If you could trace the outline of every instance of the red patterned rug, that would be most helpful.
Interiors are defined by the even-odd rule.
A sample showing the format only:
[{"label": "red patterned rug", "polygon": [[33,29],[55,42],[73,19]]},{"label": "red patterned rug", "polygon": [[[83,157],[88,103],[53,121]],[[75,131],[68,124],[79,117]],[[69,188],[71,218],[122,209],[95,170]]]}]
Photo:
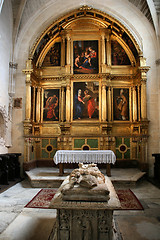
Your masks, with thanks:
[{"label": "red patterned rug", "polygon": [[[134,194],[130,189],[120,190],[121,189],[117,190],[116,191],[116,192],[118,196],[121,203],[122,210],[143,210],[143,208],[141,204],[137,198]],[[56,189],[41,189],[35,196],[25,207],[30,208],[42,208],[46,209],[48,208],[50,203],[56,192]]]},{"label": "red patterned rug", "polygon": [[122,189],[124,190],[119,189],[117,190],[116,191],[116,192],[120,201],[122,209],[120,210],[143,210],[143,207],[140,202],[135,195],[130,189]]},{"label": "red patterned rug", "polygon": [[58,189],[41,189],[33,198],[25,207],[30,208],[42,208],[46,209],[50,206],[49,205],[57,190]]}]

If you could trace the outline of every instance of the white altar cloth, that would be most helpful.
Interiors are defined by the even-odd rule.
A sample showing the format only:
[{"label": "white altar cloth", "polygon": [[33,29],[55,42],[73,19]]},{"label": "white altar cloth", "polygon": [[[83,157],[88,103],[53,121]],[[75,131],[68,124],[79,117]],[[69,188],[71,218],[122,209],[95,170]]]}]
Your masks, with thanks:
[{"label": "white altar cloth", "polygon": [[114,164],[116,161],[116,157],[113,151],[109,150],[84,150],[86,151],[78,150],[58,150],[54,156],[54,160],[55,164],[64,163],[105,163]]}]

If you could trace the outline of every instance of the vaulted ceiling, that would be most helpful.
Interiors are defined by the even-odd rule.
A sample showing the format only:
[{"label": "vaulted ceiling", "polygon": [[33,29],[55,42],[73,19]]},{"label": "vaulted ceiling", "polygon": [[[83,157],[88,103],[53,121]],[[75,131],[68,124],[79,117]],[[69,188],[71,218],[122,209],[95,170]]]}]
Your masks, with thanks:
[{"label": "vaulted ceiling", "polygon": [[[14,41],[18,33],[23,27],[27,20],[28,19],[34,15],[42,6],[46,6],[49,4],[55,2],[52,0],[12,0],[13,15],[14,31]],[[160,21],[160,0],[128,0],[128,1],[131,6],[132,7],[136,7],[148,20],[152,25],[157,35],[159,35]]]}]

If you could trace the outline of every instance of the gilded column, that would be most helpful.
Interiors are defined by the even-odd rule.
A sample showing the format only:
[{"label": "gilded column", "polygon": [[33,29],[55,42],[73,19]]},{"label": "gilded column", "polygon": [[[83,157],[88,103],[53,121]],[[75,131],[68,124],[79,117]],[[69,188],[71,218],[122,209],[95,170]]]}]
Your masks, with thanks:
[{"label": "gilded column", "polygon": [[140,85],[138,85],[138,121],[142,120],[141,119],[141,110],[140,105],[141,107],[140,94]]},{"label": "gilded column", "polygon": [[40,113],[41,111],[41,117],[40,118],[42,123],[43,119],[43,114],[44,100],[44,96],[43,98],[44,94],[44,90],[45,89],[41,88],[41,97],[40,95],[41,103],[41,108]]},{"label": "gilded column", "polygon": [[41,109],[40,100],[41,89],[39,86],[37,89],[37,93],[36,106],[36,122],[38,122],[39,124],[40,120],[40,107]]},{"label": "gilded column", "polygon": [[65,96],[64,87],[62,87],[61,92],[61,120],[63,123],[64,119],[64,110],[65,102],[64,104]]},{"label": "gilded column", "polygon": [[66,55],[67,59],[67,65],[70,65],[70,57],[71,53],[70,55],[71,49],[71,39],[68,33],[67,36],[67,57]]},{"label": "gilded column", "polygon": [[110,30],[107,34],[106,40],[107,40],[106,48],[107,58],[107,65],[110,66],[111,66],[111,32]]},{"label": "gilded column", "polygon": [[65,53],[65,36],[62,36],[62,38],[61,45],[62,43],[61,50],[61,66],[64,67],[65,65],[65,56],[66,58]]},{"label": "gilded column", "polygon": [[106,121],[107,116],[106,111],[106,83],[102,83],[102,121]]},{"label": "gilded column", "polygon": [[36,108],[35,103],[35,99],[36,101],[35,96],[35,87],[33,87],[33,103],[32,116],[32,120],[35,121],[35,106]]},{"label": "gilded column", "polygon": [[111,102],[111,88],[109,85],[107,94],[108,108],[108,122],[112,121],[111,120],[111,105],[112,107]]},{"label": "gilded column", "polygon": [[101,35],[101,44],[102,48],[101,46],[102,52],[102,73],[105,73],[106,71],[106,54],[105,39],[105,35],[104,31]]},{"label": "gilded column", "polygon": [[70,73],[71,65],[71,39],[69,34],[66,35],[67,41],[67,50],[66,55],[67,53],[66,58],[66,66],[67,64],[66,69],[66,73]]},{"label": "gilded column", "polygon": [[25,119],[26,121],[30,121],[31,119],[31,75],[33,71],[32,66],[32,61],[31,59],[27,61],[26,62],[26,69],[22,71],[26,74],[26,98],[25,113]]},{"label": "gilded column", "polygon": [[28,135],[32,133],[31,115],[31,75],[33,71],[32,66],[32,61],[30,58],[26,63],[26,69],[22,71],[26,74],[26,97],[25,101],[26,99],[25,106],[25,119],[23,123],[24,125],[24,135]]},{"label": "gilded column", "polygon": [[147,109],[146,94],[146,80],[142,79],[141,80],[141,116],[142,120],[148,119],[147,118]]},{"label": "gilded column", "polygon": [[136,88],[134,85],[133,90],[133,120],[134,122],[137,121],[137,97]]},{"label": "gilded column", "polygon": [[25,113],[25,119],[29,121],[30,121],[31,117],[31,73],[29,72],[26,76],[26,98]]},{"label": "gilded column", "polygon": [[69,82],[66,87],[66,121],[69,122],[70,122],[70,116],[71,108],[70,110],[71,106],[70,108],[71,104],[71,97],[70,96],[71,90]]}]

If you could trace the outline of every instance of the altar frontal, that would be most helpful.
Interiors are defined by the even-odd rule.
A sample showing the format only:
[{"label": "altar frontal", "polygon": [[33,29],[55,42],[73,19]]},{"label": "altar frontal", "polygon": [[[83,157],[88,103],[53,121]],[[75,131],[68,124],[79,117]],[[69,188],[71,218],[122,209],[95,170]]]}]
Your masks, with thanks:
[{"label": "altar frontal", "polygon": [[59,174],[62,175],[63,175],[64,171],[63,170],[63,163],[103,163],[107,164],[106,171],[107,175],[110,176],[111,176],[110,167],[111,162],[113,165],[116,161],[116,157],[113,151],[109,150],[87,150],[83,151],[79,150],[58,150],[54,156],[54,160],[55,164],[59,164]]}]

